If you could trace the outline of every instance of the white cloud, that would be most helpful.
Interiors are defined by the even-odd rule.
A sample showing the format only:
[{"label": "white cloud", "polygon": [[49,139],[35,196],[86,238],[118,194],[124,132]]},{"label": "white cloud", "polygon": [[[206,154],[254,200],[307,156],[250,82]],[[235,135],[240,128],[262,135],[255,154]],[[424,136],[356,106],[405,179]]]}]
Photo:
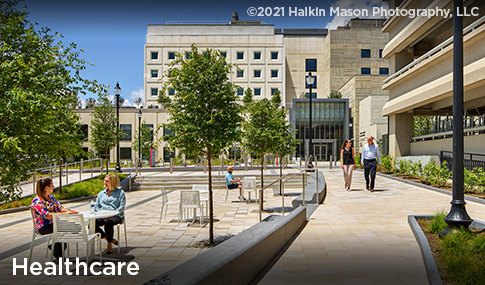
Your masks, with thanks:
[{"label": "white cloud", "polygon": [[138,90],[132,91],[131,92],[131,101],[132,101],[138,97],[144,98],[143,93],[144,95],[144,91],[143,88],[140,87]]},{"label": "white cloud", "polygon": [[350,9],[354,10],[357,9],[362,10],[364,9],[368,11],[369,16],[367,17],[352,15],[354,16],[334,16],[333,20],[327,24],[325,28],[331,30],[335,30],[337,27],[346,25],[350,19],[359,17],[360,18],[372,18],[372,7],[381,7],[388,8],[388,3],[381,0],[369,0],[365,1],[347,0],[337,0],[331,7],[335,9],[338,7],[340,10],[345,9]]}]

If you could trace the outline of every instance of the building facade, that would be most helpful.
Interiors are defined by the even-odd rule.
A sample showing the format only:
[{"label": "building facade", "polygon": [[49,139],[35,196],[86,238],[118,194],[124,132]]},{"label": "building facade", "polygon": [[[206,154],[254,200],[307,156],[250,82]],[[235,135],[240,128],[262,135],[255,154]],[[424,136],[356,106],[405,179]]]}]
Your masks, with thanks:
[{"label": "building facade", "polygon": [[[453,19],[440,17],[420,17],[412,18],[395,16],[387,19],[382,31],[389,34],[389,41],[383,51],[383,57],[389,60],[391,76],[384,81],[383,89],[389,92],[389,100],[383,108],[383,115],[389,116],[389,153],[394,156],[423,155],[438,155],[441,150],[452,151],[452,145],[450,116],[452,116],[453,100]],[[463,3],[469,12],[473,8],[477,8],[478,15],[468,15],[463,18],[464,34],[464,100],[465,152],[485,153],[483,146],[485,125],[485,58],[485,17],[485,3],[481,1],[467,1]],[[408,1],[389,1],[390,8],[423,9],[453,9],[453,0],[429,1],[410,0]],[[423,132],[415,133],[415,116],[421,116],[428,119],[428,124]]]},{"label": "building facade", "polygon": [[[200,50],[209,49],[220,50],[229,62],[237,66],[231,75],[231,81],[241,87],[237,92],[241,101],[244,89],[249,88],[253,91],[254,99],[270,98],[276,90],[281,91],[282,105],[291,110],[291,122],[297,131],[299,138],[308,139],[308,122],[305,126],[305,108],[308,104],[309,86],[305,83],[310,71],[315,80],[312,88],[314,128],[313,137],[315,144],[313,152],[315,158],[328,161],[330,154],[334,155],[344,139],[351,137],[350,121],[358,127],[353,130],[358,132],[359,112],[359,102],[367,96],[379,93],[381,85],[373,77],[380,78],[380,73],[387,72],[388,60],[381,58],[381,52],[387,41],[387,35],[381,34],[382,20],[371,20],[353,19],[344,27],[340,27],[334,31],[323,29],[277,29],[273,26],[254,21],[240,21],[234,17],[231,22],[223,24],[176,24],[148,25],[144,53],[144,98],[143,119],[156,130],[160,124],[167,124],[169,119],[165,108],[157,103],[158,96],[168,72],[171,62],[175,59],[176,53],[189,58],[191,45],[195,43]],[[138,126],[137,109],[120,108],[120,127],[126,134],[120,145],[120,159],[135,159],[138,155],[132,148]],[[78,112],[90,138],[90,124],[92,110],[79,110]],[[169,156],[164,142],[160,141],[157,157],[160,162]],[[345,98],[337,101],[326,99],[332,90],[341,90]],[[296,155],[303,156],[308,152],[303,145],[296,150]],[[110,156],[111,161],[116,161],[116,150],[112,150]],[[163,129],[153,139],[159,141],[163,136]],[[346,91],[352,78],[354,78],[351,92]],[[86,141],[84,147],[91,149],[90,142]],[[167,90],[167,96],[175,95]],[[367,81],[362,78],[372,78]]]}]

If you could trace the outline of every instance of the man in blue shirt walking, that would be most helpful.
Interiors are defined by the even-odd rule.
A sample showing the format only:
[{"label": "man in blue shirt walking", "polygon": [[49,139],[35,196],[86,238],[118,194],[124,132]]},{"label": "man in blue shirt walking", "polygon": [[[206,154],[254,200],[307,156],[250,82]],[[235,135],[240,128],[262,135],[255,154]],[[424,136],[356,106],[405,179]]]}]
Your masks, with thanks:
[{"label": "man in blue shirt walking", "polygon": [[[364,173],[366,184],[366,189],[371,191],[369,192],[374,192],[375,179],[377,166],[381,167],[380,166],[380,156],[379,147],[373,143],[373,137],[369,136],[367,139],[367,144],[363,148],[362,156],[361,167],[364,167]],[[370,176],[370,182],[369,179],[369,174]]]},{"label": "man in blue shirt walking", "polygon": [[232,174],[233,170],[233,168],[232,166],[228,166],[227,169],[227,173],[226,171],[225,177],[228,189],[234,189],[239,188],[239,195],[238,199],[243,201],[246,199],[243,197],[242,190],[242,186],[239,182],[242,180],[241,178],[237,179],[236,180]]}]

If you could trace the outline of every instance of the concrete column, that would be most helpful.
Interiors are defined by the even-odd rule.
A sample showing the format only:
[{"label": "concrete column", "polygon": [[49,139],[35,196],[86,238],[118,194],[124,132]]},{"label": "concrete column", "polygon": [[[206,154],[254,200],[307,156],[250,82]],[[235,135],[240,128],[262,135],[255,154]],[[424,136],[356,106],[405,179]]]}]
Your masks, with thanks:
[{"label": "concrete column", "polygon": [[414,132],[414,117],[413,113],[403,113],[389,116],[389,153],[391,156],[398,157],[404,156],[411,155],[410,149],[410,143],[412,139]]}]

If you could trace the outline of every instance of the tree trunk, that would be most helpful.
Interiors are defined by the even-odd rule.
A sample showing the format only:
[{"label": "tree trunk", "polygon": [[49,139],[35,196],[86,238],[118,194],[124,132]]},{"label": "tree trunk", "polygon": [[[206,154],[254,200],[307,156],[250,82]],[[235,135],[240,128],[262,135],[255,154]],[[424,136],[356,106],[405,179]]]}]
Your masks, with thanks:
[{"label": "tree trunk", "polygon": [[[264,162],[264,154],[261,159],[261,165],[260,169],[261,173],[261,188],[259,189],[262,189],[264,184],[263,176]],[[263,191],[260,191],[259,195],[260,203],[260,212],[264,211],[263,210],[263,200],[264,194],[263,196]]]},{"label": "tree trunk", "polygon": [[280,166],[280,188],[279,186],[280,195],[282,195],[282,190],[281,192],[282,188],[282,181],[281,177],[283,176],[282,173],[283,167],[281,161],[282,163],[281,159],[279,164]]},{"label": "tree trunk", "polygon": [[209,189],[209,241],[212,246],[214,244],[213,235],[213,203],[212,184],[212,176],[211,169],[212,171],[211,157],[211,153],[209,149],[207,153],[209,176],[209,183],[208,181]]},{"label": "tree trunk", "polygon": [[106,174],[108,174],[109,162],[108,153],[105,153],[106,165]]}]

